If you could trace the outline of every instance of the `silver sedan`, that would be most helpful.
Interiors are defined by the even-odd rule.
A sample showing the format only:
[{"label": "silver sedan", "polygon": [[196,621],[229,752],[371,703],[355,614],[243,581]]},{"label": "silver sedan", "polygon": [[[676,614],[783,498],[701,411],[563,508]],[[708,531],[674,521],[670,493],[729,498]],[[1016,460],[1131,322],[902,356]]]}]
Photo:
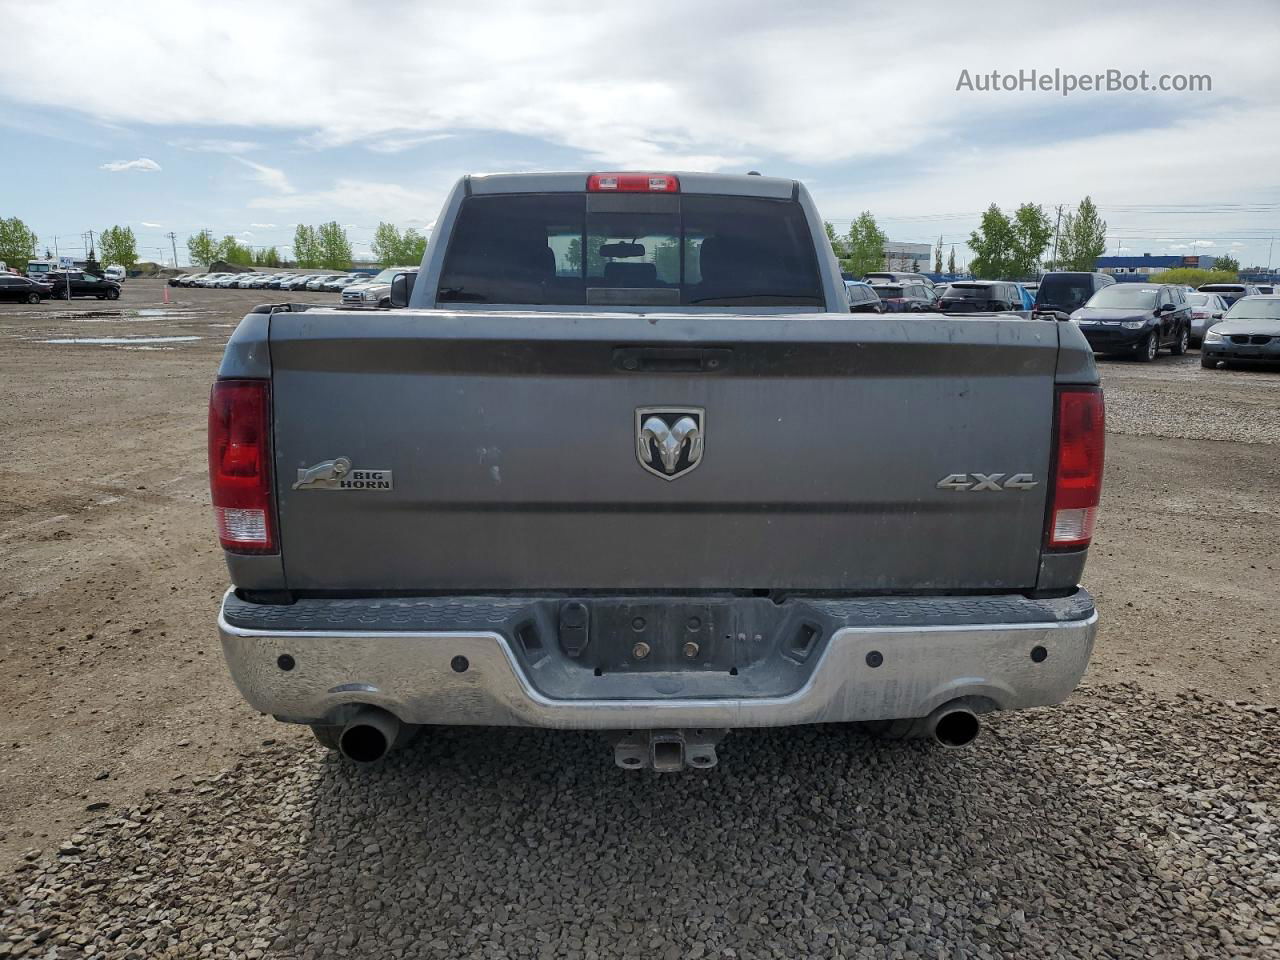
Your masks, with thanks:
[{"label": "silver sedan", "polygon": [[1185,297],[1192,310],[1192,319],[1189,340],[1191,346],[1200,347],[1203,341],[1205,333],[1209,328],[1222,319],[1229,306],[1219,294],[1205,292],[1188,292]]}]

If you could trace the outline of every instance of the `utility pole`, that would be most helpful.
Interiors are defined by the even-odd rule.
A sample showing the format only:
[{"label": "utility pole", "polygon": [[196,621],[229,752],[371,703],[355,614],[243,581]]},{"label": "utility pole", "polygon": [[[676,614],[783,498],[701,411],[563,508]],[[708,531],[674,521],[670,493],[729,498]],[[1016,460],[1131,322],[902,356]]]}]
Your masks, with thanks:
[{"label": "utility pole", "polygon": [[176,250],[176,234],[172,231],[171,231],[165,235],[171,240],[171,246],[173,254],[173,259],[175,270],[178,266],[178,262]]},{"label": "utility pole", "polygon": [[1063,210],[1063,205],[1059,204],[1056,209],[1057,211],[1057,218],[1055,224],[1054,234],[1053,251],[1050,263],[1050,270],[1056,269],[1057,263],[1060,224]]}]

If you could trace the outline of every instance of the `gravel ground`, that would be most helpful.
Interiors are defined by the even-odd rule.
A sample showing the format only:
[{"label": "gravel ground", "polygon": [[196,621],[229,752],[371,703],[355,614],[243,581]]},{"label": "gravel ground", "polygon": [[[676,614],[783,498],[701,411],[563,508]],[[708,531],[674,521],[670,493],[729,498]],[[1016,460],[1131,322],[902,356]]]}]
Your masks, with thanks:
[{"label": "gravel ground", "polygon": [[977,747],[952,753],[916,743],[876,744],[837,728],[735,733],[724,745],[722,767],[704,776],[624,775],[596,735],[447,730],[423,739],[378,768],[353,769],[322,752],[267,745],[226,772],[91,822],[57,849],[39,852],[0,890],[0,956],[94,957],[713,957],[1280,956],[1280,716],[1271,708],[1226,705],[1195,696],[1157,698],[1130,684],[1083,691],[1064,708],[997,717]]},{"label": "gravel ground", "polygon": [[7,724],[0,750],[0,957],[477,957],[1192,956],[1280,957],[1277,713],[1245,704],[1280,704],[1279,459],[1280,370],[1200,370],[1198,357],[1099,362],[1108,399],[1108,463],[1099,533],[1085,576],[1103,617],[1086,685],[1064,707],[993,718],[973,750],[946,754],[915,744],[874,744],[833,728],[733,733],[714,772],[666,778],[627,775],[595,734],[444,730],[375,770],[353,770],[326,757],[305,732],[253,714],[228,682],[212,623],[226,577],[209,519],[203,429],[208,386],[227,336],[262,292],[178,290],[131,280],[120,302],[0,306],[0,548],[0,663]]},{"label": "gravel ground", "polygon": [[1180,357],[1161,358],[1156,364],[1148,365],[1131,361],[1099,359],[1099,365],[1105,383],[1108,432],[1127,435],[1269,444],[1280,444],[1280,370],[1270,366],[1242,370],[1202,370],[1197,352]]}]

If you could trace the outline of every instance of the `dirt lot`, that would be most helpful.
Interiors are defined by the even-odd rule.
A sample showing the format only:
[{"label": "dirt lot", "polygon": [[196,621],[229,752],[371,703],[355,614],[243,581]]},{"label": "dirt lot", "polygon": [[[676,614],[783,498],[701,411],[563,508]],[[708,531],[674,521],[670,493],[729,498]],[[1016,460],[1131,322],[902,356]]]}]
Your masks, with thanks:
[{"label": "dirt lot", "polygon": [[[120,302],[0,306],[0,546],[0,672],[8,726],[0,746],[0,872],[30,870],[93,818],[161,815],[181,822],[201,796],[231,802],[220,783],[233,782],[240,805],[262,785],[258,830],[313,838],[320,829],[293,806],[270,807],[277,790],[307,790],[318,808],[353,791],[352,778],[313,748],[309,734],[256,716],[240,701],[223,668],[213,620],[226,579],[207,505],[203,427],[208,388],[226,339],[248,307],[270,298],[262,292],[174,289],[167,307],[159,281],[130,281]],[[1136,755],[1163,737],[1190,744],[1193,732],[1146,722],[1144,716],[1203,717],[1206,730],[1234,729],[1237,703],[1263,718],[1280,700],[1280,371],[1202,371],[1196,353],[1151,364],[1102,361],[1109,411],[1108,462],[1101,525],[1085,578],[1103,614],[1098,647],[1077,710],[1026,721],[1002,721],[966,758],[1024,743],[1023,763],[1052,769],[1090,751],[1077,742],[1058,751],[1046,743],[1077,716],[1095,731],[1118,725],[1103,743],[1132,743]],[[469,790],[481,809],[502,799],[454,755],[467,751],[519,796],[541,791],[540,812],[559,795],[574,802],[574,820],[617,778],[603,749],[581,739],[475,732],[455,735],[399,763],[399,790],[425,789],[414,773],[430,759],[448,772],[439,801],[465,822]],[[801,805],[822,823],[832,794],[848,788],[835,772],[797,761],[777,772],[745,770],[789,749],[773,735],[744,736],[740,769],[724,803],[752,796]],[[1184,912],[1195,949],[1280,956],[1280,940],[1263,940],[1277,916],[1205,920],[1185,898],[1173,907]],[[442,907],[404,936],[443,936],[431,956],[524,954],[470,916]],[[687,944],[644,909],[630,916],[639,955],[702,956]],[[428,856],[473,857],[450,831],[413,819],[403,835],[374,830],[384,848],[408,837]],[[592,955],[590,944],[574,946],[523,915],[531,955]],[[906,752],[885,761],[930,769],[938,782],[985,774],[972,758],[942,767]],[[992,949],[1047,950],[1070,937],[1010,940],[979,936],[977,921],[955,928]],[[1265,753],[1227,745],[1195,763],[1260,763]],[[1275,765],[1267,783],[1243,788],[1243,804],[1265,796],[1272,805],[1258,823],[1275,824]],[[254,956],[256,939],[285,952],[274,936],[233,933],[229,955]],[[359,954],[360,928],[355,920],[330,930],[342,953]],[[445,873],[426,882],[439,904],[465,904]],[[585,884],[565,859],[536,879]],[[830,956],[813,928],[787,933],[815,955]],[[679,787],[700,797],[686,814],[724,821],[698,788]],[[0,935],[0,955],[37,955],[34,935],[8,945]],[[1160,941],[1124,940],[1111,955],[1155,953]],[[1205,774],[1205,783],[1252,782],[1243,767]],[[496,812],[514,846],[525,851],[535,838]],[[290,908],[289,923],[325,910],[322,897]],[[562,853],[557,826],[538,814],[542,841]],[[361,808],[360,823],[388,815],[386,795]],[[677,801],[664,785],[640,788],[654,804]],[[645,875],[659,887],[683,877],[680,867]],[[919,846],[927,855],[930,837],[899,835],[893,843]],[[161,930],[180,957],[193,939]],[[148,834],[159,848],[178,842],[179,831]],[[119,943],[151,944],[135,938],[126,912]],[[228,827],[203,822],[191,834],[214,837]],[[480,937],[465,943],[444,936],[445,925]],[[721,910],[709,924],[754,923]],[[528,894],[508,886],[503,912]],[[489,836],[485,852],[504,858],[500,837]],[[324,956],[328,950],[310,941],[294,952]],[[810,893],[832,879],[816,866]],[[1048,806],[1065,787],[1040,785]],[[620,842],[654,844],[625,828]],[[604,765],[603,771],[575,774],[571,765]],[[1231,946],[1256,927],[1251,948]],[[696,831],[686,818],[674,842]],[[552,891],[550,910],[571,902]],[[1277,842],[1266,830],[1246,842]],[[332,879],[359,884],[356,873]],[[1147,705],[1130,715],[1125,702]],[[736,956],[754,955],[739,941]],[[207,928],[195,939],[218,940]]]}]

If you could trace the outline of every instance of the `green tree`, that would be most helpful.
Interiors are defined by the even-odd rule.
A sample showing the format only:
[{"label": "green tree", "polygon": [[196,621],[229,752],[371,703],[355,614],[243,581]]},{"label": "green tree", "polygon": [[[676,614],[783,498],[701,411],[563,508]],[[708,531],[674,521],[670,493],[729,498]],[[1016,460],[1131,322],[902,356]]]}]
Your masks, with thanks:
[{"label": "green tree", "polygon": [[402,246],[402,239],[398,228],[393,224],[384,221],[379,223],[375,231],[371,246],[372,253],[375,261],[384,266],[396,265]]},{"label": "green tree", "polygon": [[885,245],[888,239],[878,226],[873,215],[868,211],[864,211],[851,223],[846,240],[846,257],[841,262],[842,269],[856,277],[861,277],[870,272],[876,272],[883,268]]},{"label": "green tree", "polygon": [[218,257],[218,246],[213,239],[210,232],[206,229],[191,235],[187,239],[187,247],[191,263],[208,268]]},{"label": "green tree", "polygon": [[320,266],[332,269],[350,269],[352,262],[352,249],[345,231],[335,220],[319,225],[316,231]]},{"label": "green tree", "polygon": [[22,270],[26,269],[27,261],[36,257],[38,243],[36,236],[20,218],[14,217],[7,219],[0,219],[0,261],[6,262],[10,267]]},{"label": "green tree", "polygon": [[969,246],[974,253],[970,269],[976,277],[986,279],[997,279],[1011,274],[1016,255],[1013,223],[993,202],[983,215],[978,229],[970,233]]},{"label": "green tree", "polygon": [[837,235],[833,226],[830,221],[824,221],[825,232],[837,259],[842,260],[848,257],[848,247],[847,240]]},{"label": "green tree", "polygon": [[1033,277],[1039,274],[1042,257],[1053,235],[1053,226],[1043,208],[1037,204],[1023,203],[1017,210],[1011,222],[1014,240],[1014,257],[1010,277]]},{"label": "green tree", "polygon": [[306,268],[319,266],[320,252],[316,231],[311,226],[303,224],[296,225],[293,247],[294,259],[298,267]]},{"label": "green tree", "polygon": [[1055,269],[1078,271],[1091,271],[1095,269],[1097,259],[1105,253],[1107,222],[1100,218],[1098,211],[1090,197],[1086,196],[1074,212],[1067,213],[1063,218],[1059,235],[1058,255],[1054,264]]},{"label": "green tree", "polygon": [[950,251],[947,264],[947,272],[952,275],[955,275],[957,271],[956,267],[955,248],[953,244]]},{"label": "green tree", "polygon": [[653,249],[652,257],[658,277],[662,282],[677,283],[680,279],[680,249],[678,240],[673,239],[658,243]]},{"label": "green tree", "polygon": [[281,258],[276,247],[271,245],[271,247],[263,248],[255,252],[254,257],[254,263],[259,266],[276,267],[281,266]]},{"label": "green tree", "polygon": [[934,250],[934,273],[943,273],[943,239],[941,234]]},{"label": "green tree", "polygon": [[418,265],[422,262],[427,246],[427,237],[415,228],[408,228],[403,235],[399,263],[403,265]]},{"label": "green tree", "polygon": [[248,247],[242,244],[233,235],[227,235],[216,245],[217,259],[235,265],[252,265],[254,261],[253,251]]},{"label": "green tree", "polygon": [[1240,267],[1239,261],[1235,258],[1229,255],[1222,255],[1214,259],[1212,266],[1213,270],[1229,272],[1233,274],[1238,274]]},{"label": "green tree", "polygon": [[580,237],[573,237],[569,243],[566,252],[566,263],[575,273],[580,275],[582,270],[582,241]]},{"label": "green tree", "polygon": [[112,226],[101,232],[99,239],[99,247],[100,259],[103,265],[118,265],[130,271],[138,261],[135,235],[129,227]]}]

